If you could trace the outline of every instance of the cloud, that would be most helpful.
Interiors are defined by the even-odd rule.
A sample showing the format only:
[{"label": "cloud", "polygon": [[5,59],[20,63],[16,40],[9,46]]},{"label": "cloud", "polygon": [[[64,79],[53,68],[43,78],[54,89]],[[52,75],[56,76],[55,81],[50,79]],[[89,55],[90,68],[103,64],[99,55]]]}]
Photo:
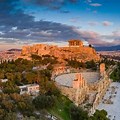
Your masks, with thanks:
[{"label": "cloud", "polygon": [[104,21],[102,22],[103,26],[109,26],[113,25],[113,23],[109,21]]},{"label": "cloud", "polygon": [[106,26],[110,26],[113,25],[113,22],[107,21],[99,22],[95,21],[91,21],[87,23],[91,26],[95,26],[101,24],[106,27]]},{"label": "cloud", "polygon": [[120,37],[120,30],[115,30],[117,31],[113,31],[113,35],[116,36]]},{"label": "cloud", "polygon": [[86,0],[90,3],[93,1],[91,0]]},{"label": "cloud", "polygon": [[91,26],[95,26],[99,24],[98,22],[94,21],[90,22],[87,23]]},{"label": "cloud", "polygon": [[[119,31],[115,31],[110,35],[100,35],[99,33],[92,31],[84,31],[73,26],[69,26],[65,24],[57,23],[55,22],[42,20],[36,21],[35,20],[33,16],[25,13],[20,9],[16,9],[17,6],[19,2],[19,0],[5,0],[0,1],[0,43],[20,44],[29,43],[48,42],[64,42],[69,40],[70,39],[81,39],[81,40],[89,42],[89,43],[97,46],[110,45],[111,43],[107,41],[111,40],[113,44],[119,44],[120,38],[120,36]],[[64,1],[62,0],[58,0],[62,2]],[[77,2],[75,1],[70,1],[73,2]],[[49,3],[45,3],[43,4],[47,4]]]},{"label": "cloud", "polygon": [[116,40],[118,44],[118,40],[120,44],[120,30],[116,30],[118,31],[113,31],[111,35],[106,35],[102,36],[103,38],[108,39],[111,41],[115,40],[115,42]]},{"label": "cloud", "polygon": [[120,30],[112,32],[111,34],[107,35],[102,35],[98,33],[93,31],[89,31],[77,30],[75,29],[76,32],[80,35],[80,39],[84,40],[88,42],[88,44],[91,44],[95,46],[107,46],[120,45]]},{"label": "cloud", "polygon": [[[54,41],[68,41],[66,40],[76,38],[80,38],[80,35],[74,31],[75,27],[66,25],[64,24],[54,22],[50,21],[41,20],[37,21],[36,22],[34,18],[32,15],[26,14],[20,9],[16,9],[17,6],[19,2],[19,0],[18,1],[14,0],[10,0],[10,2],[3,2],[3,4],[0,4],[0,34],[1,32],[0,36],[3,40],[3,41],[7,42],[12,40],[13,43],[17,42],[18,40],[22,42],[21,43],[25,41],[29,41],[33,43],[37,42]],[[44,1],[43,4],[48,4],[48,3]],[[3,8],[7,6],[8,9],[5,9]],[[13,7],[13,4],[17,4],[15,5]],[[70,2],[74,2],[76,1],[72,1]],[[60,2],[62,2],[61,0]],[[41,2],[40,4],[42,4]],[[13,40],[14,38],[14,42]]]},{"label": "cloud", "polygon": [[75,23],[75,22],[79,22],[81,18],[79,17],[72,17],[74,18],[70,18],[69,21]]},{"label": "cloud", "polygon": [[98,3],[91,3],[90,6],[97,7],[103,6],[101,5],[103,4]]},{"label": "cloud", "polygon": [[[16,6],[11,6],[11,4],[15,4],[13,3],[17,1],[11,0],[11,2],[3,2],[3,4],[0,4],[0,34],[1,32],[0,37],[4,40],[2,41],[9,42],[12,40],[13,44],[14,43],[18,41],[30,41],[34,42],[57,41],[63,41],[67,40],[71,38],[78,38],[80,37],[78,33],[74,32],[73,28],[74,29],[76,29],[72,26],[70,26],[63,24],[50,21],[41,20],[39,21],[35,21],[33,16],[26,14],[21,10],[16,10]],[[2,9],[7,6],[8,9]],[[13,39],[15,40],[13,42],[12,38]]]},{"label": "cloud", "polygon": [[59,10],[65,5],[68,3],[75,4],[73,3],[77,3],[78,0],[24,0],[24,2],[29,3],[31,3],[38,6],[43,6],[49,8],[47,9],[55,10]]}]

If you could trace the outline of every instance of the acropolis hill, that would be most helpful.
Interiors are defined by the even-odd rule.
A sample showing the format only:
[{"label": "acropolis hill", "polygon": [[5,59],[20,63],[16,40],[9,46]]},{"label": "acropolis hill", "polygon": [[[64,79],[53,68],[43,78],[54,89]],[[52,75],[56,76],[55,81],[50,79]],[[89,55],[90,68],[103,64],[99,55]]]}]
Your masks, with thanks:
[{"label": "acropolis hill", "polygon": [[94,59],[92,60],[98,61],[100,58],[97,54],[94,48],[88,46],[84,46],[82,41],[80,40],[69,40],[68,43],[69,41],[69,46],[65,47],[59,47],[54,45],[40,44],[36,44],[32,46],[23,46],[22,50],[21,57],[29,59],[31,55],[32,54],[36,54],[41,56],[44,55],[49,55],[57,57],[59,61],[63,61],[65,59],[75,59],[79,61],[88,61]]}]

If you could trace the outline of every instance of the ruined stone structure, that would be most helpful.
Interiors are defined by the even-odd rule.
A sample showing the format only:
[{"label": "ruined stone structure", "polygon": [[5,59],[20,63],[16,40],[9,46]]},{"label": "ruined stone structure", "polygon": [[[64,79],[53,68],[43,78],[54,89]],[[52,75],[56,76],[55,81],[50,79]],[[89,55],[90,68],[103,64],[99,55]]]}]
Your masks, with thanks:
[{"label": "ruined stone structure", "polygon": [[66,73],[69,73],[70,72],[69,67],[68,67],[64,64],[58,64],[54,65],[54,66],[53,70],[52,75],[55,76]]},{"label": "ruined stone structure", "polygon": [[[81,105],[83,102],[91,104],[91,109],[90,107],[89,112],[90,114],[94,113],[95,110],[97,106],[102,99],[105,93],[111,82],[105,71],[105,65],[103,62],[100,66],[99,76],[97,75],[99,74],[97,74],[93,72],[93,74],[88,72],[89,76],[87,78],[86,75],[87,77],[87,72],[85,73],[76,73],[74,77],[66,75],[67,78],[68,76],[68,79],[75,78],[72,81],[72,85],[70,82],[68,85],[68,80],[66,84],[65,83],[66,78],[64,76],[63,79],[59,79],[61,80],[61,82],[56,79],[55,78],[56,83],[60,89],[63,94],[65,95],[77,105]],[[96,80],[90,81],[95,77]],[[59,75],[58,77],[60,78]],[[98,76],[97,78],[96,76]],[[93,75],[94,74],[96,75]]]},{"label": "ruined stone structure", "polygon": [[83,103],[86,97],[86,94],[84,93],[88,93],[88,89],[89,91],[87,84],[82,75],[83,74],[76,74],[76,79],[73,81],[72,88],[76,90],[75,95],[75,102],[77,105]]},{"label": "ruined stone structure", "polygon": [[103,63],[101,64],[100,65],[100,70],[101,76],[104,76],[106,73],[105,68],[105,64]]},{"label": "ruined stone structure", "polygon": [[31,46],[23,46],[22,50],[21,55],[22,58],[26,58],[31,56],[31,54],[43,55],[49,54],[49,55],[57,57],[59,61],[63,61],[65,59],[77,59],[79,61],[84,61],[82,62],[88,61],[93,59],[97,61],[97,60],[101,59],[100,58],[97,54],[94,48],[89,47],[85,46],[83,46],[83,42],[80,40],[69,40],[68,43],[69,41],[69,46],[67,47],[60,47],[51,45],[43,44],[38,44]]},{"label": "ruined stone structure", "polygon": [[83,42],[79,40],[71,40],[67,41],[69,42],[69,47],[83,47]]}]

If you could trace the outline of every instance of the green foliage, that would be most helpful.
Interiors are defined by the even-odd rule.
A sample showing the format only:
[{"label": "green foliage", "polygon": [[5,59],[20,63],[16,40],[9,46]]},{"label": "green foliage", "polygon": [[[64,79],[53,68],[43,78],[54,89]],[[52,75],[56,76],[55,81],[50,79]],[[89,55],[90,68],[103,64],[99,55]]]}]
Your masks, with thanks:
[{"label": "green foliage", "polygon": [[3,71],[1,69],[0,74],[0,79],[4,79],[5,76]]},{"label": "green foliage", "polygon": [[48,55],[38,56],[40,55],[32,54],[31,57],[34,63],[36,64],[47,65],[48,63],[52,64],[56,64],[58,62],[56,57]]},{"label": "green foliage", "polygon": [[39,71],[40,76],[45,78],[46,76],[48,80],[51,80],[51,74],[49,70],[46,69],[44,70]]},{"label": "green foliage", "polygon": [[[51,72],[53,68],[52,64],[55,63],[56,63],[56,58],[48,56],[44,56],[42,59],[41,57],[36,55],[32,55],[32,56],[35,60],[35,62],[24,59],[22,59],[20,58],[14,61],[9,61],[7,62],[5,61],[0,64],[0,78],[2,79],[6,79],[6,78],[11,81],[17,85],[27,84],[32,83],[38,83],[40,79],[47,77],[48,80],[52,79],[51,78]],[[40,61],[37,64],[38,65],[43,65],[44,60],[48,62],[45,63],[49,64],[48,63],[50,64],[47,66],[47,69],[38,71],[34,71],[32,70],[33,66],[36,66],[36,58],[37,60],[39,57]]]},{"label": "green foliage", "polygon": [[53,81],[49,81],[47,77],[43,78],[39,81],[40,88],[40,92],[41,94],[52,95],[59,96],[60,92],[58,88],[56,87],[54,82]]},{"label": "green foliage", "polygon": [[31,55],[32,60],[38,61],[42,61],[42,57],[38,55],[34,54]]},{"label": "green foliage", "polygon": [[72,102],[66,97],[62,95],[61,95],[55,99],[55,105],[47,111],[49,111],[49,112],[61,120],[61,119],[64,120],[71,120],[70,117],[70,111],[69,113],[70,109],[69,111]]},{"label": "green foliage", "polygon": [[4,118],[6,114],[6,112],[15,112],[20,111],[22,114],[27,115],[32,114],[34,110],[34,106],[33,106],[31,97],[28,95],[22,95],[15,93],[9,95],[7,94],[0,94],[0,105],[1,107],[0,112],[3,113]]},{"label": "green foliage", "polygon": [[41,95],[37,96],[33,101],[34,106],[35,104],[35,108],[39,110],[40,109],[49,108],[53,106],[55,101],[53,96]]},{"label": "green foliage", "polygon": [[92,45],[90,44],[89,43],[89,47],[92,48]]},{"label": "green foliage", "polygon": [[115,61],[107,59],[108,58],[105,58],[101,60],[100,63],[105,63],[106,70],[107,69],[110,67],[108,66],[115,65]]},{"label": "green foliage", "polygon": [[88,120],[89,116],[88,118],[88,113],[81,108],[77,107],[73,104],[70,106],[70,112],[71,120]]},{"label": "green foliage", "polygon": [[95,70],[97,70],[97,65],[95,61],[93,60],[85,62],[87,63],[80,62],[76,60],[66,60],[68,63],[68,65],[74,68],[85,68]]},{"label": "green foliage", "polygon": [[17,114],[12,112],[9,112],[8,114],[7,112],[4,118],[4,120],[17,120]]},{"label": "green foliage", "polygon": [[117,69],[114,70],[110,76],[111,79],[115,82],[120,82],[120,62],[118,63],[117,64]]},{"label": "green foliage", "polygon": [[[0,86],[2,89],[3,93],[0,93],[0,120],[16,120],[16,113],[20,112],[22,115],[27,116],[23,118],[26,119],[37,120],[37,116],[34,116],[34,111],[37,110],[45,109],[54,115],[61,119],[66,120],[88,120],[88,113],[80,108],[75,106],[76,105],[71,105],[72,102],[67,98],[66,97],[61,95],[60,92],[53,81],[51,79],[51,72],[53,69],[53,64],[57,63],[57,58],[47,55],[43,56],[39,56],[33,55],[31,56],[33,60],[33,61],[26,60],[22,59],[21,58],[14,61],[7,61],[9,62],[4,61],[0,66],[0,78],[2,79],[7,78],[9,82],[3,83],[0,82]],[[26,94],[22,95],[19,94],[20,90],[17,86],[20,85],[24,84],[28,84],[31,83],[38,83],[40,86],[40,95],[34,98],[34,99],[30,96]],[[75,60],[70,60],[72,61],[68,61],[68,64],[73,67],[78,68],[95,68],[97,64],[93,61],[86,63],[79,62]],[[32,70],[33,66],[38,66],[41,65],[47,65],[47,69],[34,71]],[[95,116],[100,116],[96,112]],[[94,118],[94,117],[93,115],[90,119]],[[103,115],[103,111],[101,115]]]},{"label": "green foliage", "polygon": [[0,120],[2,120],[5,115],[5,110],[0,108]]},{"label": "green foliage", "polygon": [[7,81],[9,82],[4,83],[2,91],[4,92],[2,93],[8,93],[6,94],[15,93],[19,93],[20,92],[19,87],[12,82],[11,81]]},{"label": "green foliage", "polygon": [[38,77],[36,73],[34,72],[29,72],[25,74],[25,79],[28,84],[31,84],[38,81]]},{"label": "green foliage", "polygon": [[97,65],[94,60],[90,60],[92,61],[87,61],[86,64],[86,68],[88,69],[97,70]]},{"label": "green foliage", "polygon": [[109,120],[107,117],[107,112],[104,110],[96,110],[96,111],[93,116],[91,116],[89,120]]},{"label": "green foliage", "polygon": [[85,63],[77,61],[78,60],[66,60],[68,63],[68,65],[74,68],[85,68],[86,67]]},{"label": "green foliage", "polygon": [[39,120],[41,119],[36,119],[34,116],[30,116],[30,117],[25,116],[22,120]]}]

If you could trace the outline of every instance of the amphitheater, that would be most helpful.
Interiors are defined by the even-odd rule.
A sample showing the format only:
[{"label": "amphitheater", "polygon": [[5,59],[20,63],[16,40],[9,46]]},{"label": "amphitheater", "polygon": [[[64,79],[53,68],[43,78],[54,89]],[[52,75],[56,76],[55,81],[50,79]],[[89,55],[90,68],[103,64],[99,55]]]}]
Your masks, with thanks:
[{"label": "amphitheater", "polygon": [[[78,73],[69,73],[67,74],[63,74],[56,77],[55,80],[58,84],[63,86],[72,87],[73,80],[75,80],[76,74],[80,74]],[[89,84],[91,84],[97,81],[99,81],[100,77],[100,76],[99,72],[81,72],[81,73],[83,77],[87,82]]]},{"label": "amphitheater", "polygon": [[105,69],[105,65],[103,62],[100,66],[100,70],[95,72],[88,72],[70,73],[65,73],[57,75],[54,80],[55,80],[56,84],[61,91],[63,95],[67,96],[70,100],[74,102],[76,105],[91,104],[91,108],[89,110],[90,114],[94,113],[95,110],[99,103],[102,99],[105,94],[105,93],[111,82],[111,81],[106,73]]}]

